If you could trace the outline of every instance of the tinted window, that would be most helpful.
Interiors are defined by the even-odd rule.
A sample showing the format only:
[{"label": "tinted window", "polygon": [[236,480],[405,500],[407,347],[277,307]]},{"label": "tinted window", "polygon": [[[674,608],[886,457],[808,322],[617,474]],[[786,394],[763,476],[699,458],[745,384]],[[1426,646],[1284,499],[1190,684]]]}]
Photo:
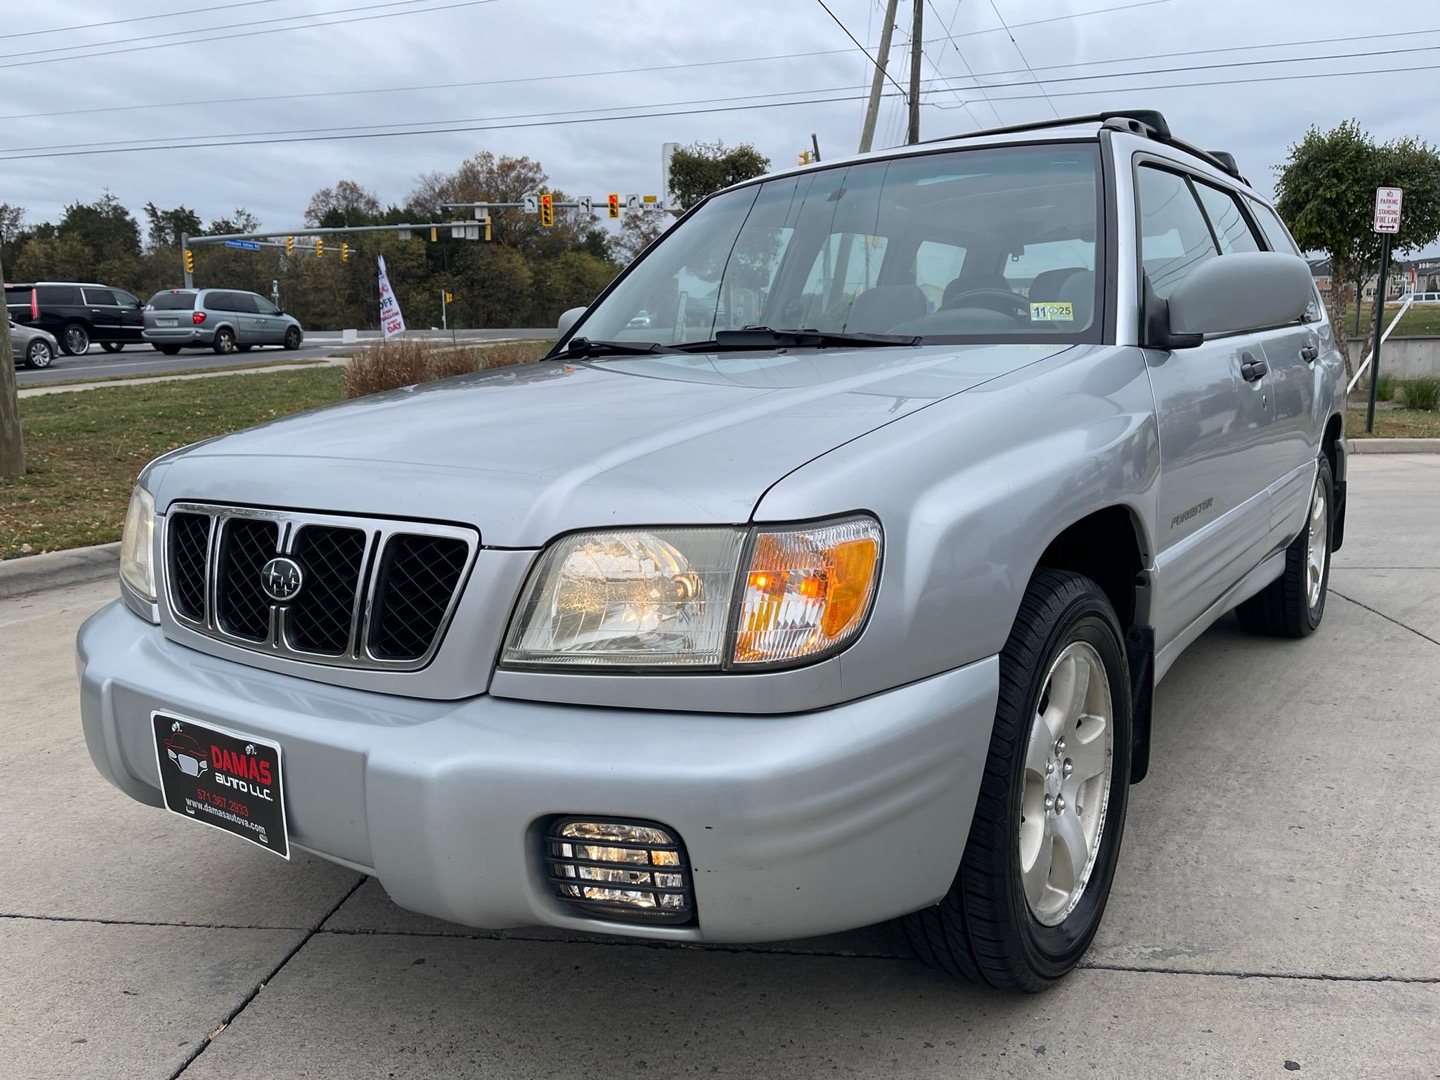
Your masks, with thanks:
[{"label": "tinted window", "polygon": [[1141,255],[1144,273],[1158,297],[1165,298],[1202,262],[1218,255],[1209,227],[1186,179],[1178,174],[1142,165],[1138,172],[1138,189],[1141,224]]},{"label": "tinted window", "polygon": [[229,297],[230,303],[229,310],[240,313],[257,313],[256,297],[252,294],[236,292],[225,294]]},{"label": "tinted window", "polygon": [[273,304],[264,298],[257,295],[251,294],[260,315],[277,316],[281,314],[280,310]]},{"label": "tinted window", "polygon": [[1256,217],[1267,240],[1269,248],[1274,251],[1301,255],[1300,250],[1275,212],[1270,207],[1251,199],[1249,204]]},{"label": "tinted window", "polygon": [[41,307],[75,305],[82,305],[81,291],[78,286],[53,285],[55,286],[41,286],[36,289],[38,302]]},{"label": "tinted window", "polygon": [[139,299],[123,290],[116,289],[112,291],[118,304],[123,307],[135,307],[139,306]]},{"label": "tinted window", "polygon": [[1241,208],[1238,200],[1234,195],[1203,183],[1196,183],[1196,189],[1220,244],[1222,254],[1260,251],[1260,246]]},{"label": "tinted window", "polygon": [[154,295],[149,302],[149,307],[155,310],[193,310],[196,294],[188,292],[162,292]]},{"label": "tinted window", "polygon": [[211,311],[231,311],[236,310],[234,303],[235,294],[229,292],[216,290],[205,293],[200,306]]},{"label": "tinted window", "polygon": [[86,287],[83,291],[85,303],[91,306],[117,306],[118,302],[113,292],[109,289]]}]

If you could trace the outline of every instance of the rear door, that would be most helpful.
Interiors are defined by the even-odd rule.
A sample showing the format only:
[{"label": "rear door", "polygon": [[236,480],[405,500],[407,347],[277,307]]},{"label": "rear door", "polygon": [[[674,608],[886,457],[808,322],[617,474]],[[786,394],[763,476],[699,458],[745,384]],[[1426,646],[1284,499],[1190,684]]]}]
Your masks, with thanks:
[{"label": "rear door", "polygon": [[[1208,339],[1196,349],[1147,351],[1147,366],[1156,403],[1161,466],[1156,565],[1160,596],[1155,619],[1158,647],[1170,644],[1263,558],[1270,530],[1268,490],[1270,480],[1264,441],[1270,418],[1265,377],[1255,363],[1264,359],[1262,334],[1240,334]],[[1143,280],[1162,301],[1202,263],[1221,254],[1190,177],[1169,164],[1139,164],[1136,175]]]}]

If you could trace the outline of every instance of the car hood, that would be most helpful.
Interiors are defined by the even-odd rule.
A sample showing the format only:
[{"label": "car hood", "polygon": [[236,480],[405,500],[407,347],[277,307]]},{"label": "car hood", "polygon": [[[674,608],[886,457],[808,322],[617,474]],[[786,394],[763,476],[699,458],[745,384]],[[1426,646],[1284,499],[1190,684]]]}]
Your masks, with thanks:
[{"label": "car hood", "polygon": [[431,383],[340,404],[203,443],[160,461],[147,479],[161,507],[184,500],[472,523],[489,547],[535,547],[570,529],[628,525],[744,523],[767,488],[791,471],[837,447],[952,395],[1060,352],[1067,346],[1019,344],[721,354],[680,354],[574,362],[547,361]]}]

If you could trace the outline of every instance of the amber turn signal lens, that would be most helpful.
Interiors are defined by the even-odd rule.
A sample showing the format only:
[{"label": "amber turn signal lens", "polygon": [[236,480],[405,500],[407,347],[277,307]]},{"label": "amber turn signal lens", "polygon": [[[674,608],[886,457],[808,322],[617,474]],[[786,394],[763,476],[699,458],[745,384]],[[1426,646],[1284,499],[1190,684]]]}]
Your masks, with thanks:
[{"label": "amber turn signal lens", "polygon": [[811,657],[839,647],[859,632],[874,595],[881,556],[881,534],[878,522],[865,518],[812,528],[765,532],[757,536],[748,569],[732,658],[736,665],[781,663]]}]

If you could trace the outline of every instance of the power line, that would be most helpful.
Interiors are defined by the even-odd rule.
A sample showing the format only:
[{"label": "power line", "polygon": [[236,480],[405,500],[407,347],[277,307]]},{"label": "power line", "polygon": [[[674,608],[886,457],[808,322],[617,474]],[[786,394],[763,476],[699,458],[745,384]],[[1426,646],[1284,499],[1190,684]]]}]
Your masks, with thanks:
[{"label": "power line", "polygon": [[[964,109],[978,128],[983,126],[971,108],[969,102],[962,97],[958,91],[952,87],[949,91],[959,103],[959,107]],[[921,54],[938,77],[942,79],[945,77],[938,65],[925,51],[922,41]],[[924,0],[928,4],[937,21],[940,21],[940,17],[933,4],[928,0]]]},{"label": "power line", "polygon": [[[416,14],[422,14],[476,6],[496,2],[496,0],[457,0],[455,2],[427,8],[371,15],[262,30],[220,34],[210,37],[200,37],[182,41],[169,41],[67,56],[53,56],[10,63],[0,64],[0,70],[75,60],[87,60],[114,55],[200,44],[212,41],[270,35],[299,30],[309,30]],[[413,4],[429,0],[391,0],[391,2],[271,20],[176,32],[165,36],[188,33],[206,33],[279,21],[292,21],[298,18],[313,18],[353,11],[372,10],[377,7],[394,6],[398,3]],[[35,55],[31,52],[0,55],[1,59]],[[154,40],[148,37],[124,39],[123,41]],[[69,49],[88,48],[93,46],[74,46]],[[40,50],[45,53],[58,50]]]},{"label": "power line", "polygon": [[[946,39],[954,50],[970,77],[974,78],[973,70],[956,43],[952,34],[954,23],[959,15],[963,0],[956,0],[956,5],[949,24],[944,25]],[[1004,122],[983,92],[981,92],[981,99],[985,101],[990,110],[995,117],[997,124],[1003,126]],[[977,128],[983,126],[970,108],[967,101],[965,107],[967,112],[976,123]],[[939,22],[940,17],[932,2],[931,8]],[[932,62],[932,67],[940,74],[939,67]]]},{"label": "power line", "polygon": [[94,22],[69,26],[19,32],[7,32],[6,40],[91,29],[98,29],[125,24],[213,12],[223,10],[260,6],[281,2],[281,0],[243,0],[243,2],[226,3],[213,6]]},{"label": "power line", "polygon": [[825,2],[825,0],[816,0],[830,17],[862,52],[870,62],[874,66],[904,95],[905,91],[899,85],[869,52],[867,48],[858,41],[841,20],[838,19]]},{"label": "power line", "polygon": [[1054,103],[1050,101],[1046,92],[1017,42],[1013,34],[1000,13],[995,0],[990,0],[990,5],[1006,34],[1036,85],[1044,95],[1056,118],[1060,118],[1060,114]]}]

